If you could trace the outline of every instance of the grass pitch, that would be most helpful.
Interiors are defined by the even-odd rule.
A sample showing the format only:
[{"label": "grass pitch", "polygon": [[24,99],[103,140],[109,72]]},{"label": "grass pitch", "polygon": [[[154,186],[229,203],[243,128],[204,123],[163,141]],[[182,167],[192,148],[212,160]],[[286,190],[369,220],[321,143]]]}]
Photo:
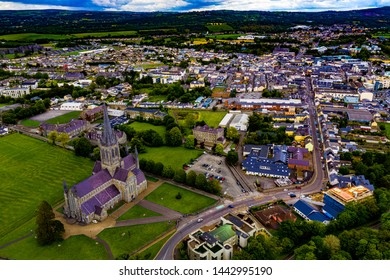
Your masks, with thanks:
[{"label": "grass pitch", "polygon": [[41,201],[46,200],[53,206],[63,200],[63,181],[65,180],[69,187],[79,182],[91,175],[93,164],[91,160],[84,158],[75,156],[72,152],[63,149],[20,134],[13,134],[0,138],[0,206],[0,239],[10,232],[32,219],[35,215],[35,211]]}]

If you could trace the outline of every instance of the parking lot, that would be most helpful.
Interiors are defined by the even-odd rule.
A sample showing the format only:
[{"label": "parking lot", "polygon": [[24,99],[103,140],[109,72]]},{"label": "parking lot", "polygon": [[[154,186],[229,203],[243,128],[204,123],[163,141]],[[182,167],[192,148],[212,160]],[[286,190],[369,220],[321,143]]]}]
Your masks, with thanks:
[{"label": "parking lot", "polygon": [[223,157],[207,154],[202,154],[187,171],[192,170],[198,173],[206,174],[205,175],[209,180],[213,180],[217,179],[221,182],[222,192],[224,194],[233,197],[237,197],[244,194],[243,193],[240,186],[236,182],[235,178],[229,169],[226,165],[225,161],[225,157]]}]

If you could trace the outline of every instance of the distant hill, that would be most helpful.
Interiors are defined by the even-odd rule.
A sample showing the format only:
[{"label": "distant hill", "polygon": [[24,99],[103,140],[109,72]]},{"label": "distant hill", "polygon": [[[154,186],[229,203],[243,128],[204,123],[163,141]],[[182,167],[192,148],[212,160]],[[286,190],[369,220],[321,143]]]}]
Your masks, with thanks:
[{"label": "distant hill", "polygon": [[31,32],[61,34],[95,32],[105,32],[127,30],[135,30],[142,34],[155,34],[164,33],[161,29],[165,29],[165,33],[206,32],[233,31],[273,32],[282,31],[294,25],[315,25],[349,24],[353,23],[369,27],[385,27],[390,28],[390,7],[348,11],[304,12],[275,12],[253,11],[210,11],[181,13],[165,12],[142,13],[134,12],[107,12],[85,11],[46,10],[32,11],[0,11],[0,34],[26,33]]}]

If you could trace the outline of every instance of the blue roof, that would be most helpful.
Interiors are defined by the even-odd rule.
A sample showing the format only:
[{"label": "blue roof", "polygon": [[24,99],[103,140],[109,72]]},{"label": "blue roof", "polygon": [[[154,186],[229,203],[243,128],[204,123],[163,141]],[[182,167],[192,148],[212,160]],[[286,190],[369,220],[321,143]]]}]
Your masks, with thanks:
[{"label": "blue roof", "polygon": [[314,211],[318,211],[313,207],[311,206],[307,203],[302,200],[298,200],[294,205],[295,208],[301,212],[307,217]]},{"label": "blue roof", "polygon": [[327,216],[333,219],[334,219],[338,216],[339,212],[340,214],[341,212],[333,208],[331,205],[327,204],[323,207],[323,210]]},{"label": "blue roof", "polygon": [[294,205],[294,206],[297,210],[301,212],[310,220],[323,222],[325,221],[329,221],[329,218],[328,218],[323,214],[317,210],[315,208],[304,201],[302,200],[298,200]]}]

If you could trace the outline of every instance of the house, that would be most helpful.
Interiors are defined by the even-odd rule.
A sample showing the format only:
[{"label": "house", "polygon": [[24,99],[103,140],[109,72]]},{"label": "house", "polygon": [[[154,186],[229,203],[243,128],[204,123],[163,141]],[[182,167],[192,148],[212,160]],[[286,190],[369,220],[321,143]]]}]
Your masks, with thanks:
[{"label": "house", "polygon": [[0,88],[0,95],[12,97],[10,98],[19,98],[30,94],[30,87],[18,87],[16,88]]},{"label": "house", "polygon": [[296,221],[296,216],[288,209],[279,205],[275,205],[266,209],[258,211],[255,212],[254,215],[264,226],[269,227],[273,229],[277,229],[278,228],[280,223],[287,220]]},{"label": "house", "polygon": [[144,119],[158,119],[162,120],[167,114],[156,109],[135,108],[134,108],[127,108],[125,111],[126,115],[131,119],[134,119],[138,117],[142,117]]},{"label": "house", "polygon": [[87,110],[81,113],[80,116],[81,118],[90,122],[93,122],[103,117],[103,106],[98,106],[92,109]]},{"label": "house", "polygon": [[224,129],[220,127],[218,128],[212,128],[206,125],[202,126],[196,126],[193,130],[193,134],[198,143],[202,143],[206,146],[212,147],[217,144],[224,144],[225,142],[224,133]]}]

